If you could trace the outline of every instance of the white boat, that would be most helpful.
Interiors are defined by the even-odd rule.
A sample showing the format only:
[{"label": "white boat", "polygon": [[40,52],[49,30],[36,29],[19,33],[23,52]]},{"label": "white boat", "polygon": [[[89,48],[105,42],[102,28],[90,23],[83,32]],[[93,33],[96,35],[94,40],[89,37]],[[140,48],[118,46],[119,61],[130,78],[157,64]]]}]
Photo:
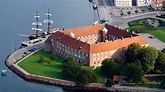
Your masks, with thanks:
[{"label": "white boat", "polygon": [[40,39],[34,39],[32,40],[21,42],[22,47],[23,46],[29,46],[41,41],[43,40]]}]

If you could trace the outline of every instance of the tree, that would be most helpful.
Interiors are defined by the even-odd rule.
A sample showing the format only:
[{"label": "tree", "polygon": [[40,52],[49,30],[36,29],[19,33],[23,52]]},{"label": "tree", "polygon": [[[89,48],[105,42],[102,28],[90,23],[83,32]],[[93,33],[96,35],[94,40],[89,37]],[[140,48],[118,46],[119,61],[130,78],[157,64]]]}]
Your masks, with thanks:
[{"label": "tree", "polygon": [[130,63],[133,62],[139,58],[139,54],[141,49],[141,47],[139,43],[133,43],[129,45],[126,51],[125,56],[125,61],[126,63]]},{"label": "tree", "polygon": [[141,51],[140,56],[139,60],[140,59],[142,66],[144,72],[148,72],[154,69],[155,62],[158,57],[158,51],[153,47],[147,46],[149,47],[144,47]]},{"label": "tree", "polygon": [[162,8],[165,8],[165,0],[162,2]]},{"label": "tree", "polygon": [[50,58],[52,60],[54,60],[56,57],[57,56],[53,53],[51,53]]},{"label": "tree", "polygon": [[131,13],[131,11],[128,11],[127,14],[130,15]]},{"label": "tree", "polygon": [[138,12],[138,10],[135,10],[136,15]]},{"label": "tree", "polygon": [[42,56],[39,56],[39,63],[43,63],[45,60],[46,59]]},{"label": "tree", "polygon": [[160,51],[163,53],[165,53],[165,48],[164,48]]},{"label": "tree", "polygon": [[106,88],[107,87],[112,87],[110,86],[114,85],[114,83],[112,79],[108,78],[105,83]]},{"label": "tree", "polygon": [[161,83],[161,87],[164,88],[165,88],[165,81],[162,81]]},{"label": "tree", "polygon": [[137,64],[133,63],[129,63],[131,64],[127,64],[126,68],[127,72],[126,71],[128,81],[130,82],[137,83],[142,82],[142,80],[143,72],[141,68],[135,65]]},{"label": "tree", "polygon": [[51,60],[47,60],[47,62],[50,66],[52,63],[52,61]]},{"label": "tree", "polygon": [[114,75],[120,74],[119,68],[120,68],[119,64],[115,62],[111,59],[107,59],[103,60],[101,68],[101,70],[105,76],[110,77],[108,78],[113,78],[113,74]]},{"label": "tree", "polygon": [[140,10],[144,13],[145,10],[143,9]]},{"label": "tree", "polygon": [[77,77],[76,78],[76,84],[82,85],[86,85],[90,83],[94,83],[98,82],[98,79],[94,71],[86,69],[81,69],[78,73]]},{"label": "tree", "polygon": [[120,14],[122,17],[124,14],[122,10]]},{"label": "tree", "polygon": [[158,54],[158,58],[156,60],[154,70],[158,70],[162,73],[164,73],[165,71],[165,53],[163,53],[159,52]]},{"label": "tree", "polygon": [[64,76],[71,77],[75,78],[77,75],[80,69],[80,66],[73,60],[74,61],[66,59],[67,60],[69,61],[64,62],[62,65],[62,73]]}]

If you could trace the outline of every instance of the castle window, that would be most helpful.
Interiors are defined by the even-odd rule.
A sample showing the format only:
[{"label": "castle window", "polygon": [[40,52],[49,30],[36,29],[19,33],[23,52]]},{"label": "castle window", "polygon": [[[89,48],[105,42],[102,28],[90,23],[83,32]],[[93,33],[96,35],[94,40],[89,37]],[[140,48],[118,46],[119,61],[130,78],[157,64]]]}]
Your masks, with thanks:
[{"label": "castle window", "polygon": [[92,54],[95,56],[96,56],[96,54]]},{"label": "castle window", "polygon": [[97,58],[93,58],[95,62],[96,59]]},{"label": "castle window", "polygon": [[58,44],[58,40],[56,43]]},{"label": "castle window", "polygon": [[88,57],[88,54],[86,52],[86,57]]}]

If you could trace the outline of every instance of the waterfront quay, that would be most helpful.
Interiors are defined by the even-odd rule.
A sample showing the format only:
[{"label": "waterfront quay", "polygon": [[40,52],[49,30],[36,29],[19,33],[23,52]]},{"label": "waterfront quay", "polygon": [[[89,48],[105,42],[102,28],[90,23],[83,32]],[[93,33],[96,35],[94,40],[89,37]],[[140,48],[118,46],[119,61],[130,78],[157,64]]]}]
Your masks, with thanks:
[{"label": "waterfront quay", "polygon": [[[111,91],[109,92],[114,91],[114,88],[108,88],[103,85],[104,84],[92,83],[86,86],[79,86],[75,84],[75,82],[64,80],[53,78],[37,75],[31,74],[26,71],[20,67],[19,68],[18,63],[22,61],[24,59],[38,51],[38,50],[43,49],[44,45],[44,41],[42,41],[37,43],[33,45],[32,45],[22,48],[19,49],[13,52],[6,58],[5,63],[9,69],[10,69],[14,72],[19,76],[25,80],[27,81],[39,83],[44,84],[53,85],[69,89],[76,89],[93,90],[101,90],[105,92],[108,91],[106,92]],[[31,49],[34,49],[32,48],[36,48],[36,50],[31,52],[27,52]],[[27,54],[23,53],[25,52],[29,53]]]},{"label": "waterfront quay", "polygon": [[[27,47],[21,48],[15,51],[9,55],[6,59],[6,64],[9,68],[10,69],[14,72],[19,76],[25,80],[27,81],[39,83],[44,84],[57,86],[61,87],[65,89],[74,90],[89,90],[97,92],[99,90],[101,92],[114,92],[119,91],[117,92],[124,91],[131,91],[146,92],[163,91],[160,89],[155,89],[139,87],[132,87],[120,86],[119,84],[115,85],[112,87],[105,87],[105,85],[104,84],[94,83],[88,84],[90,85],[82,86],[76,85],[75,82],[53,78],[37,75],[31,74],[26,71],[20,67],[19,68],[18,63],[22,61],[24,59],[41,49],[43,49],[44,45],[44,41],[42,41],[40,42],[35,44]],[[32,52],[27,53],[29,54],[24,54],[24,52],[28,52],[30,49],[34,49],[32,48],[36,48],[36,50]]]}]

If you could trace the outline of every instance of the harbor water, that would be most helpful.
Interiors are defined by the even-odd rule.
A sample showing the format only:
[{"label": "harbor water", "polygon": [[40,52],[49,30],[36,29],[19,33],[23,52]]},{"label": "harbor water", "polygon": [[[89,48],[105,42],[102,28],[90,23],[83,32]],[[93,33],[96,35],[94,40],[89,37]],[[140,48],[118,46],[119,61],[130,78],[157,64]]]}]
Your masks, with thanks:
[{"label": "harbor water", "polygon": [[[12,52],[18,49],[21,45],[21,41],[29,40],[25,37],[21,37],[17,34],[31,34],[36,32],[31,30],[32,27],[34,27],[30,24],[34,21],[35,21],[33,17],[37,10],[41,17],[38,21],[44,22],[42,21],[46,18],[45,14],[48,9],[49,9],[52,14],[51,19],[55,22],[51,25],[54,27],[61,28],[59,29],[75,27],[79,26],[83,26],[92,24],[95,20],[94,14],[95,14],[91,4],[88,0],[0,0],[0,70],[6,69],[6,76],[0,76],[0,92],[63,92],[62,88],[53,86],[34,83],[29,82],[25,81],[18,76],[10,70],[5,66],[5,60],[8,55]],[[46,24],[44,24],[41,28],[46,31]]]}]

